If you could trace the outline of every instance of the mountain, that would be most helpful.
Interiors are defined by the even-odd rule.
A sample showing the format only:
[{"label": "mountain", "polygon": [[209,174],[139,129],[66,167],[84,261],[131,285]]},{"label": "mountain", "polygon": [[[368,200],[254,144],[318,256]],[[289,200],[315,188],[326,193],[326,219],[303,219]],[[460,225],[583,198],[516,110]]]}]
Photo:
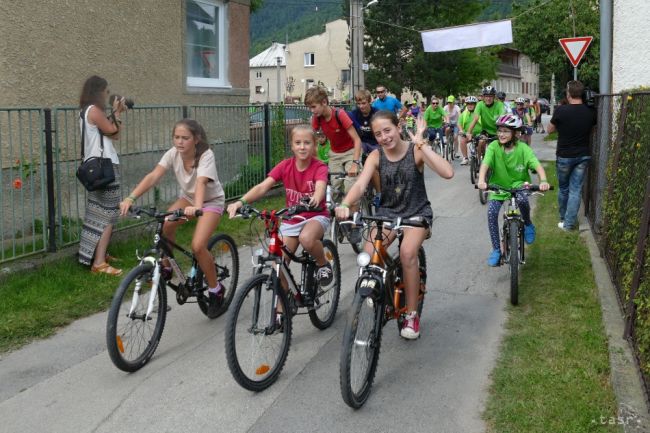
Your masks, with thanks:
[{"label": "mountain", "polygon": [[326,23],[343,17],[342,1],[330,0],[263,0],[262,6],[250,16],[250,33],[251,45],[249,54],[250,58],[266,49],[273,41],[284,43],[288,37],[289,42],[300,40],[323,32]]}]

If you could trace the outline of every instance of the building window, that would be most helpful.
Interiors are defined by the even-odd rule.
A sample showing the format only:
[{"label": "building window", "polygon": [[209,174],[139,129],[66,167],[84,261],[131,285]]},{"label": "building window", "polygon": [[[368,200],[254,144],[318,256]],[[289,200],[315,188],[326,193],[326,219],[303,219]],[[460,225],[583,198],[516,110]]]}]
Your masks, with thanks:
[{"label": "building window", "polygon": [[264,90],[262,86],[255,86],[255,93],[258,94],[263,94],[264,92]]},{"label": "building window", "polygon": [[315,66],[315,53],[311,52],[312,53],[305,53],[304,56],[304,66],[306,67]]},{"label": "building window", "polygon": [[306,89],[309,89],[315,86],[314,80],[312,79],[307,79],[306,82]]},{"label": "building window", "polygon": [[202,0],[186,0],[185,56],[186,60],[186,82],[189,87],[230,87],[226,75],[227,70],[226,35],[226,9],[222,1]]},{"label": "building window", "polygon": [[344,70],[341,70],[341,82],[344,83],[349,83],[350,81],[350,70],[348,69]]},{"label": "building window", "polygon": [[257,73],[256,71],[256,77],[257,79],[261,79],[262,77],[262,72],[258,71]]}]

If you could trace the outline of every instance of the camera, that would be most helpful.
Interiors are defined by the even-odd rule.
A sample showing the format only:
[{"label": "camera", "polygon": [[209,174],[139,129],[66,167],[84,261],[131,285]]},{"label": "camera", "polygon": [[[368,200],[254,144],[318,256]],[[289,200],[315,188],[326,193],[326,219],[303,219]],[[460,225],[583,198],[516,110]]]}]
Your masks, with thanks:
[{"label": "camera", "polygon": [[[129,109],[133,109],[134,107],[134,100],[129,98],[124,98],[124,105]],[[123,97],[117,94],[110,95],[108,103],[112,106],[115,100],[116,99],[120,99]]]},{"label": "camera", "polygon": [[595,108],[596,104],[596,99],[597,93],[589,88],[585,86],[582,96],[583,103],[587,106],[591,108]]}]

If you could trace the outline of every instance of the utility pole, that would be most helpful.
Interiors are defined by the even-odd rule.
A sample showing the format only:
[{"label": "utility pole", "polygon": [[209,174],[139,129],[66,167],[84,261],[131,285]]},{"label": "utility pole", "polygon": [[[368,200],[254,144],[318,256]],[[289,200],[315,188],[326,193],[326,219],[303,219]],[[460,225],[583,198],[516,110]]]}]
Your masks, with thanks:
[{"label": "utility pole", "polygon": [[350,98],[354,98],[354,93],[358,90],[365,87],[365,71],[363,67],[364,63],[364,13],[365,9],[378,3],[378,0],[372,0],[364,7],[361,0],[350,0],[350,75],[351,79],[350,92]]},{"label": "utility pole", "polygon": [[281,65],[282,57],[278,56],[276,58],[276,68],[277,78],[276,76],[277,82],[277,101],[278,103],[282,102],[281,91]]}]

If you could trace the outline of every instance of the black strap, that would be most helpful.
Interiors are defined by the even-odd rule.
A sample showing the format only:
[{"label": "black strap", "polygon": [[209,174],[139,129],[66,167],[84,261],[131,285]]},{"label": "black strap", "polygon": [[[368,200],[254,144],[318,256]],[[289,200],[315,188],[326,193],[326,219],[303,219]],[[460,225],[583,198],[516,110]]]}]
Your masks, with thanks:
[{"label": "black strap", "polygon": [[[82,125],[81,148],[81,158],[82,162],[84,161],[85,147],[85,140],[86,124],[85,113],[89,110],[91,106],[89,106],[80,111],[80,117],[82,121]],[[103,157],[104,144],[103,143],[103,135],[98,126],[97,129],[100,136],[101,157]]]},{"label": "black strap", "polygon": [[[341,129],[343,129],[343,126],[339,117],[339,110],[338,108],[334,108],[334,115],[338,124]],[[322,129],[322,125],[321,127],[322,121],[322,116],[319,116],[317,117],[318,121],[318,125],[319,129]]]}]

